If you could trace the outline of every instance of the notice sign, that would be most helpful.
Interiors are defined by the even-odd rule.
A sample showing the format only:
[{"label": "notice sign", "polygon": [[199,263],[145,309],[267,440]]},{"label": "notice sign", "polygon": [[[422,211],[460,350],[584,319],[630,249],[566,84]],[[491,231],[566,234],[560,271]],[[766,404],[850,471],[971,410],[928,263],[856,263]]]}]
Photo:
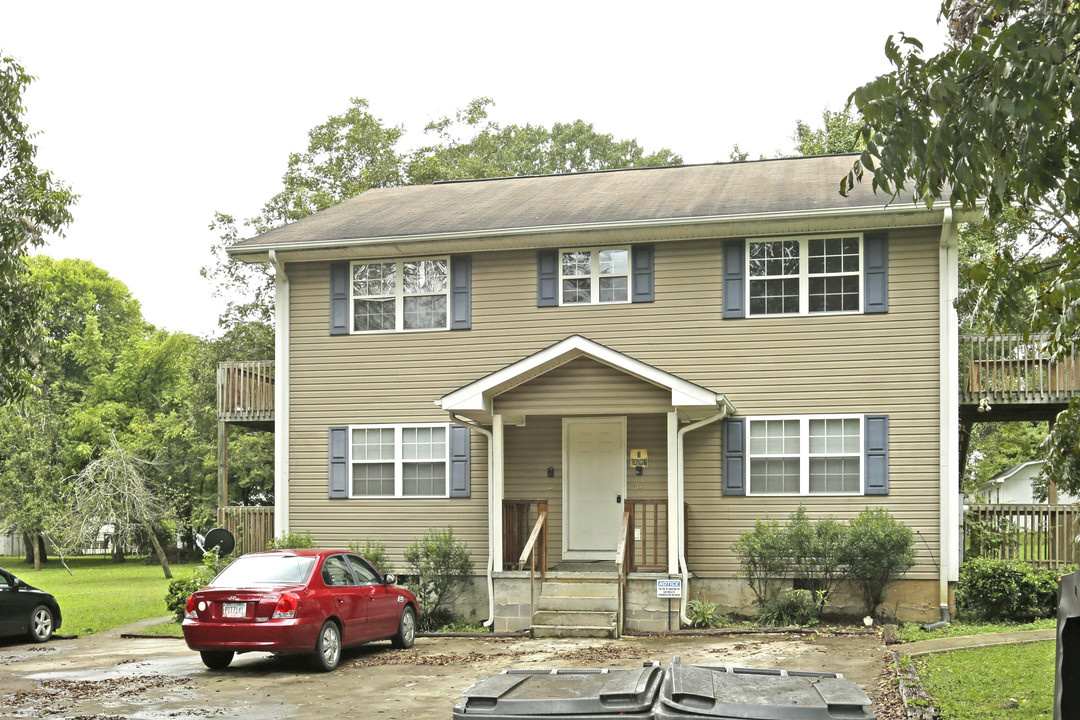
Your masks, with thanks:
[{"label": "notice sign", "polygon": [[656,581],[657,598],[682,598],[682,579],[660,579]]},{"label": "notice sign", "polygon": [[641,467],[645,468],[648,467],[648,451],[644,449],[632,449],[630,452],[630,467]]}]

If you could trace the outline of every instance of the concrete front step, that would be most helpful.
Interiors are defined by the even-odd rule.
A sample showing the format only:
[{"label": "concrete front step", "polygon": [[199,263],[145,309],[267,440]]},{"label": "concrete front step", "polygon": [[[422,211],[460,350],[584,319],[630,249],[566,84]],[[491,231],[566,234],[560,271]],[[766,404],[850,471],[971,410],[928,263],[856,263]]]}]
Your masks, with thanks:
[{"label": "concrete front step", "polygon": [[542,594],[537,599],[536,606],[539,611],[618,611],[618,597],[547,596]]},{"label": "concrete front step", "polygon": [[587,627],[591,626],[604,627],[614,627],[617,621],[616,612],[580,611],[537,611],[533,617],[533,625],[572,627]]},{"label": "concrete front step", "polygon": [[618,597],[618,583],[602,581],[572,582],[562,582],[548,578],[543,584],[542,595],[549,597]]},{"label": "concrete front step", "polygon": [[580,626],[570,627],[534,624],[531,630],[532,638],[615,638],[615,626]]}]

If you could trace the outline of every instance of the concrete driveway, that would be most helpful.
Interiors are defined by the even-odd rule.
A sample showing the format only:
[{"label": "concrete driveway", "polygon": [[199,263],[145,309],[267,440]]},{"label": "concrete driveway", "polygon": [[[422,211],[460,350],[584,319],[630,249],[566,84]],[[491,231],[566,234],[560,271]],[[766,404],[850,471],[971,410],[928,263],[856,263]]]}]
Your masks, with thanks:
[{"label": "concrete driveway", "polygon": [[825,637],[794,635],[729,635],[698,637],[627,637],[620,640],[536,640],[521,638],[419,638],[411,651],[397,651],[384,642],[346,651],[338,671],[326,674],[311,672],[303,659],[256,654],[239,655],[226,671],[208,671],[181,640],[169,638],[122,638],[117,630],[73,640],[55,640],[43,646],[14,643],[0,644],[0,716],[32,718],[194,718],[217,717],[273,719],[280,718],[450,718],[459,694],[479,679],[509,668],[542,668],[639,667],[643,661],[659,660],[665,666],[677,654],[683,663],[840,672],[861,686],[872,697],[876,697],[878,679],[884,667],[885,649],[876,635]]}]

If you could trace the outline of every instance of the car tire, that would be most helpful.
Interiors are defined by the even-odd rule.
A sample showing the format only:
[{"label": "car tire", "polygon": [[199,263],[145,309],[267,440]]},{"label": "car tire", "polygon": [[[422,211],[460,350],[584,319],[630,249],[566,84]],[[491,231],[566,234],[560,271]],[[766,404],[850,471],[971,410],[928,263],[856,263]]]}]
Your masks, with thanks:
[{"label": "car tire", "polygon": [[340,629],[334,621],[328,620],[323,625],[318,634],[315,650],[311,657],[312,668],[320,672],[328,672],[333,670],[338,666],[341,656],[341,636]]},{"label": "car tire", "polygon": [[201,661],[210,669],[215,670],[223,670],[229,666],[234,656],[234,651],[200,651]]},{"label": "car tire", "polygon": [[46,642],[51,638],[55,625],[54,616],[52,611],[47,605],[37,605],[31,613],[27,631],[28,637],[31,642],[40,643]]},{"label": "car tire", "polygon": [[393,647],[400,649],[407,649],[413,647],[416,633],[416,618],[414,610],[410,607],[406,606],[400,619],[398,633],[391,640]]}]

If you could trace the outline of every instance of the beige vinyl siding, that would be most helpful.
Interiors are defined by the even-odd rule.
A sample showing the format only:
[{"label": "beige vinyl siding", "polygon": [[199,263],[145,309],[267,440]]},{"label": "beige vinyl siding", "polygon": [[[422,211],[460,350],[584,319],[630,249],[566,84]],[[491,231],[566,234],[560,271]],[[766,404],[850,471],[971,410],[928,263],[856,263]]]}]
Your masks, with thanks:
[{"label": "beige vinyl siding", "polygon": [[[911,577],[937,577],[926,543],[940,563],[938,535],[938,347],[937,244],[940,228],[889,233],[889,314],[721,319],[721,239],[662,243],[655,245],[655,303],[536,308],[536,252],[510,251],[472,255],[472,330],[329,336],[327,263],[289,264],[291,287],[291,522],[294,530],[311,530],[322,544],[340,544],[366,536],[385,538],[396,552],[429,526],[453,521],[456,531],[467,538],[478,561],[486,551],[486,448],[483,436],[473,432],[472,498],[464,500],[327,500],[327,427],[354,423],[443,422],[449,418],[433,404],[438,398],[575,333],[709,389],[727,395],[742,416],[769,414],[882,413],[890,415],[890,496],[801,499],[809,510],[847,517],[868,505],[882,505],[919,533],[920,563]],[[738,567],[728,548],[737,535],[752,528],[758,515],[784,517],[800,499],[721,497],[719,427],[714,424],[687,435],[686,495],[689,506],[689,564],[695,575],[730,577]],[[546,467],[556,466],[557,491],[561,493],[560,419],[529,414],[524,427],[507,430],[507,494],[529,491],[531,481],[547,488]],[[661,414],[657,414],[648,439],[650,466],[643,478],[651,497],[666,497],[666,474],[655,465],[653,448],[667,448]],[[549,397],[526,384],[507,392],[496,402],[538,413]],[[659,389],[635,379],[624,381],[602,376],[607,367],[595,371],[612,390],[649,395]],[[581,414],[582,395],[565,391],[558,402],[576,404],[566,414]],[[555,373],[572,371],[564,366],[532,382],[555,390]]]}]

